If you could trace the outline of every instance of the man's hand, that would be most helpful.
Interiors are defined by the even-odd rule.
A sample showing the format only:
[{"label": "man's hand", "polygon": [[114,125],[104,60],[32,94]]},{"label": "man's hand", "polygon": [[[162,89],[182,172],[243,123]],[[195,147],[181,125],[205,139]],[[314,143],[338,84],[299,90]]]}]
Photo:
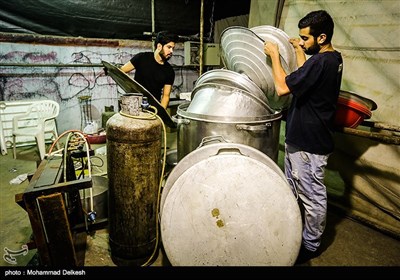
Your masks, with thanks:
[{"label": "man's hand", "polygon": [[277,44],[272,42],[265,42],[264,45],[264,53],[272,57],[273,56],[279,56],[279,49]]},{"label": "man's hand", "polygon": [[302,48],[299,44],[300,40],[299,38],[290,38],[289,41],[295,49],[301,49],[302,51]]}]

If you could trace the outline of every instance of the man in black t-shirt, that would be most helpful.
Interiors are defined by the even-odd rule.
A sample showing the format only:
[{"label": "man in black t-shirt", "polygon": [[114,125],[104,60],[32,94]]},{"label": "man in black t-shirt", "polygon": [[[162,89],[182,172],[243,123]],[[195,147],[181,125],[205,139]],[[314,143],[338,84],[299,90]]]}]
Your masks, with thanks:
[{"label": "man in black t-shirt", "polygon": [[172,56],[175,46],[175,44],[178,40],[178,36],[165,32],[159,32],[156,37],[154,44],[155,44],[155,52],[141,52],[132,57],[129,62],[128,62],[119,69],[126,73],[135,70],[135,75],[134,79],[154,96],[154,98],[158,100],[164,108],[168,107],[171,92],[175,77],[175,73],[173,67],[167,62]]},{"label": "man in black t-shirt", "polygon": [[[342,55],[333,48],[331,41],[333,35],[334,23],[330,15],[324,10],[311,12],[301,19],[298,24],[300,39],[289,39],[296,53],[298,69],[290,74],[286,74],[280,62],[280,56],[278,46],[270,42],[264,42],[264,52],[271,58],[273,75],[276,92],[278,96],[292,94],[292,100],[288,111],[286,123],[285,156],[285,174],[292,189],[298,199],[304,218],[304,223],[302,235],[302,244],[297,263],[303,262],[318,255],[321,238],[326,226],[327,204],[327,192],[324,183],[325,169],[329,155],[333,152],[334,148],[333,134],[337,100],[340,92],[343,64]],[[311,55],[308,60],[304,54]]]}]

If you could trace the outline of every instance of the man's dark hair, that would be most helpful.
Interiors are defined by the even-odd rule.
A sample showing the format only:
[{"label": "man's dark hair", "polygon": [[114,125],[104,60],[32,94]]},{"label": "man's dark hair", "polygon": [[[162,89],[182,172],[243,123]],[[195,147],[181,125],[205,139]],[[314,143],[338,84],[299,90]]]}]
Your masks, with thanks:
[{"label": "man's dark hair", "polygon": [[157,44],[160,43],[163,47],[166,43],[167,44],[170,42],[174,42],[174,43],[178,42],[179,38],[178,36],[174,34],[167,31],[161,31],[157,33],[154,44],[155,48],[157,48]]},{"label": "man's dark hair", "polygon": [[326,41],[325,39],[324,44],[330,43],[333,35],[334,25],[333,19],[331,17],[326,11],[322,10],[317,10],[319,11],[314,11],[309,13],[300,20],[298,24],[298,28],[301,29],[308,27],[310,27],[310,34],[315,38],[322,34],[326,34]]}]

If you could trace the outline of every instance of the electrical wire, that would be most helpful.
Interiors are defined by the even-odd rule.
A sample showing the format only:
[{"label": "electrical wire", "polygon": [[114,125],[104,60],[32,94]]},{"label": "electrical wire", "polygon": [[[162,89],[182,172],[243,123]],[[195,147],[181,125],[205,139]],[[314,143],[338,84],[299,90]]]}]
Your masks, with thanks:
[{"label": "electrical wire", "polygon": [[[52,151],[55,145],[59,142],[62,137],[68,133],[73,132],[77,132],[82,133],[82,131],[80,130],[68,130],[66,131],[65,131],[58,136],[52,144],[48,151],[47,155],[52,155]],[[61,151],[63,150],[61,149],[55,152],[54,153]],[[90,148],[90,144],[89,142],[89,146]]]},{"label": "electrical wire", "polygon": [[[69,142],[71,137],[74,136],[79,136],[77,137],[84,141],[84,145],[86,146],[86,155],[87,159],[88,175],[90,179],[92,177],[91,172],[90,151],[90,147],[88,142],[86,138],[82,132],[78,131],[73,131],[75,132],[70,132],[67,137],[67,140],[65,144],[64,155],[63,161],[64,163],[64,182],[68,181],[67,180],[66,176],[67,160],[67,154]],[[89,199],[90,213],[93,213],[94,211],[93,190],[93,186],[89,188]],[[84,189],[83,193],[84,204],[83,210],[87,215],[86,208],[86,193]],[[85,219],[86,230],[88,230],[87,219]],[[84,167],[83,165],[83,173],[84,171],[85,165]]]},{"label": "electrical wire", "polygon": [[[72,136],[77,136],[84,141],[84,145],[86,146],[87,159],[88,175],[90,179],[92,177],[91,172],[90,152],[91,146],[87,139],[84,135],[82,131],[78,130],[67,130],[58,136],[52,144],[47,154],[52,156],[61,151],[64,150],[63,161],[63,170],[64,176],[63,178],[65,183],[67,181],[66,174],[67,174],[66,170],[67,166],[66,161],[69,142]],[[68,133],[66,142],[63,149],[58,150],[53,153],[52,151],[54,146]],[[93,186],[89,188],[90,203],[90,212],[94,212],[93,190]],[[86,195],[84,189],[84,203],[86,203]],[[83,212],[87,215],[86,209],[83,209]],[[86,227],[87,229],[86,219],[85,220]],[[85,168],[84,166],[81,168]]]}]

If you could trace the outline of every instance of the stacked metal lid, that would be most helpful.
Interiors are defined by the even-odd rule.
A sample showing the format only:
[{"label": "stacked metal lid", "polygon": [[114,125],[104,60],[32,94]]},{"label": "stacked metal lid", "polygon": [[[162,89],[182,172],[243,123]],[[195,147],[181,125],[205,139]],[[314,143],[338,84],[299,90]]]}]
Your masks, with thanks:
[{"label": "stacked metal lid", "polygon": [[274,114],[289,106],[291,99],[290,95],[280,97],[276,96],[272,72],[271,60],[264,54],[264,40],[272,41],[278,44],[281,54],[281,62],[286,72],[290,73],[296,69],[296,58],[294,50],[289,41],[289,37],[281,30],[272,26],[256,26],[251,29],[239,26],[226,28],[221,35],[221,55],[225,68],[207,71],[197,79],[191,95],[191,104],[186,108],[186,113],[207,116],[207,120],[212,116],[214,120],[242,117],[258,118]]},{"label": "stacked metal lid", "polygon": [[221,35],[221,56],[226,69],[236,72],[245,76],[255,84],[263,93],[267,97],[267,101],[270,108],[277,110],[287,108],[290,103],[291,99],[290,95],[278,97],[275,92],[274,83],[272,73],[272,66],[270,58],[265,55],[264,50],[264,41],[271,41],[278,44],[281,55],[281,63],[287,74],[297,69],[296,62],[296,56],[293,48],[289,42],[289,37],[285,32],[273,26],[264,25],[254,27],[250,29],[244,27],[236,26],[225,29]]}]

